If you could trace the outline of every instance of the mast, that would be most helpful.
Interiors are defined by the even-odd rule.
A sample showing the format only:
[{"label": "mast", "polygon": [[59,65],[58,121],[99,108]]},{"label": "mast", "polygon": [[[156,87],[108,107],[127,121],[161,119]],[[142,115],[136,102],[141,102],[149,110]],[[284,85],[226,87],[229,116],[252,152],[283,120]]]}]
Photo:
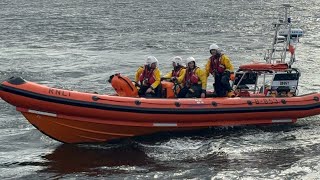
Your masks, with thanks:
[{"label": "mast", "polygon": [[298,38],[303,35],[303,31],[300,29],[293,29],[292,27],[290,13],[290,7],[294,7],[289,4],[283,4],[282,6],[284,13],[284,15],[283,19],[279,19],[279,21],[275,23],[273,23],[275,32],[274,33],[272,44],[265,57],[265,60],[269,63],[287,63],[286,61],[287,55],[287,51],[290,51],[291,54],[289,63],[287,64],[291,65],[293,64],[295,60],[294,48],[294,43],[298,42]]},{"label": "mast", "polygon": [[281,52],[283,53],[283,59],[281,59],[281,63],[285,63],[287,48],[287,46],[288,48],[290,43],[291,37],[291,17],[288,17],[288,12],[289,10],[292,6],[289,4],[283,4],[285,11],[285,17],[284,22],[285,20],[285,25],[288,29],[287,38],[285,45],[285,51]]}]

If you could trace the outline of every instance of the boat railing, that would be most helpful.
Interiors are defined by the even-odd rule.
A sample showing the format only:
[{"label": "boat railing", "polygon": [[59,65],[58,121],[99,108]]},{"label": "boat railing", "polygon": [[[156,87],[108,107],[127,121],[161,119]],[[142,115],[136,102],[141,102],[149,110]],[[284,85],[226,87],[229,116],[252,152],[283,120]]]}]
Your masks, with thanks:
[{"label": "boat railing", "polygon": [[298,85],[300,75],[300,71],[295,68],[289,68],[285,71],[266,70],[262,70],[240,71],[236,72],[235,79],[233,83],[233,89],[238,92],[242,92],[244,91],[248,92],[252,92],[252,94],[259,94],[263,93],[267,96],[271,96],[271,93],[280,95],[284,93],[289,94],[296,96],[297,95]]}]

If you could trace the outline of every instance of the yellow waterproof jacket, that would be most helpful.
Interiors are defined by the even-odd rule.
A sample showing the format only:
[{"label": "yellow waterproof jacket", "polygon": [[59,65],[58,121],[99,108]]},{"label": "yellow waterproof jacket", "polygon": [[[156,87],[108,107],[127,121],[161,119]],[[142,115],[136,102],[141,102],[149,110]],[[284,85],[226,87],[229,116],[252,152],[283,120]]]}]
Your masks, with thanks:
[{"label": "yellow waterproof jacket", "polygon": [[[155,81],[152,85],[151,83],[151,87],[154,89],[157,88],[160,83],[160,79],[161,75],[160,70],[157,68],[155,68],[153,72],[153,74]],[[144,70],[144,66],[141,66],[141,68],[140,66],[136,72],[135,77],[135,82],[139,82],[140,75],[142,74]]]},{"label": "yellow waterproof jacket", "polygon": [[[179,84],[183,82],[184,78],[185,78],[186,70],[183,66],[180,70],[179,74],[177,78],[177,80]],[[172,71],[168,73],[163,77],[166,78],[171,78],[172,76]]]},{"label": "yellow waterproof jacket", "polygon": [[[234,68],[232,64],[231,63],[230,59],[226,55],[222,54],[220,58],[220,64],[224,66],[225,67],[225,71],[227,71],[234,72]],[[210,57],[207,61],[207,63],[205,67],[205,71],[206,77],[208,77],[210,73],[211,60]]]},{"label": "yellow waterproof jacket", "polygon": [[201,84],[203,90],[206,90],[207,84],[207,77],[205,73],[205,71],[204,71],[198,67],[197,66],[194,73],[199,77],[198,85],[199,84]]}]

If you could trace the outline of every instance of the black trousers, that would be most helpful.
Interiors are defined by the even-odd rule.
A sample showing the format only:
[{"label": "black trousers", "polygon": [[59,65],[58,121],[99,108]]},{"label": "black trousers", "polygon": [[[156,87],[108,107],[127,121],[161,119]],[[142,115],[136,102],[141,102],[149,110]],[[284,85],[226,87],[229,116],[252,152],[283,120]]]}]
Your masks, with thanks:
[{"label": "black trousers", "polygon": [[180,98],[194,98],[192,97],[200,98],[202,90],[202,88],[201,84],[194,84],[189,87],[185,86],[181,89],[177,97]]},{"label": "black trousers", "polygon": [[161,85],[160,83],[157,87],[157,88],[154,89],[154,94],[153,92],[149,93],[146,93],[146,90],[152,86],[144,86],[142,85],[139,90],[138,93],[139,96],[142,97],[160,97],[161,95]]},{"label": "black trousers", "polygon": [[218,97],[225,97],[227,93],[228,92],[232,90],[232,89],[229,82],[230,80],[230,72],[228,71],[223,72],[225,73],[216,73],[215,76],[215,83],[213,84],[215,92]]}]

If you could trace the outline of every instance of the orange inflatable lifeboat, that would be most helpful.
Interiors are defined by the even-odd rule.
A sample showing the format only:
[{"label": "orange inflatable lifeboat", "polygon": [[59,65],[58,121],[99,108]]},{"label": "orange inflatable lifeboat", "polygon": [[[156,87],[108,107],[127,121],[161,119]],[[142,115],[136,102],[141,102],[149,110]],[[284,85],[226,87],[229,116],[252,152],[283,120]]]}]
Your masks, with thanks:
[{"label": "orange inflatable lifeboat", "polygon": [[[26,81],[19,77],[11,78],[1,83],[0,88],[0,97],[5,101],[16,107],[17,111],[21,112],[27,120],[43,133],[59,141],[67,143],[81,143],[104,142],[114,139],[125,138],[153,133],[163,131],[176,131],[206,128],[213,126],[227,126],[257,124],[294,123],[297,119],[320,114],[320,93],[314,93],[302,96],[288,97],[278,97],[266,96],[226,98],[188,98],[182,99],[174,98],[144,98],[103,95],[98,94],[73,91],[48,87],[35,83]],[[132,91],[123,90],[117,91],[123,95],[135,96],[136,91],[133,87]],[[123,80],[116,75],[112,79],[126,85],[127,81],[131,85],[127,79]],[[168,90],[173,86],[167,86]],[[172,94],[167,96],[172,97]]]},{"label": "orange inflatable lifeboat", "polygon": [[[147,98],[137,97],[138,91],[129,78],[117,74],[110,77],[110,83],[118,95],[105,95],[54,88],[27,81],[20,77],[14,77],[0,83],[0,96],[3,100],[16,107],[17,111],[21,112],[28,121],[43,133],[59,141],[67,143],[92,143],[109,141],[114,139],[134,137],[164,131],[176,131],[197,129],[215,126],[258,125],[285,123],[295,123],[298,119],[320,114],[320,93],[316,92],[298,96],[298,87],[300,75],[300,70],[290,67],[295,61],[294,49],[290,49],[291,43],[298,42],[296,38],[302,36],[302,30],[298,35],[293,31],[287,31],[286,35],[279,31],[283,26],[286,28],[291,27],[291,21],[283,21],[283,18],[279,18],[279,23],[275,23],[275,34],[272,46],[264,58],[267,63],[256,63],[243,65],[235,72],[232,87],[237,94],[236,98],[220,97],[194,98],[174,98],[180,88],[170,82],[161,82],[163,98]],[[285,3],[284,8],[286,17],[291,6]],[[289,45],[290,54],[286,57],[287,45]]]}]

